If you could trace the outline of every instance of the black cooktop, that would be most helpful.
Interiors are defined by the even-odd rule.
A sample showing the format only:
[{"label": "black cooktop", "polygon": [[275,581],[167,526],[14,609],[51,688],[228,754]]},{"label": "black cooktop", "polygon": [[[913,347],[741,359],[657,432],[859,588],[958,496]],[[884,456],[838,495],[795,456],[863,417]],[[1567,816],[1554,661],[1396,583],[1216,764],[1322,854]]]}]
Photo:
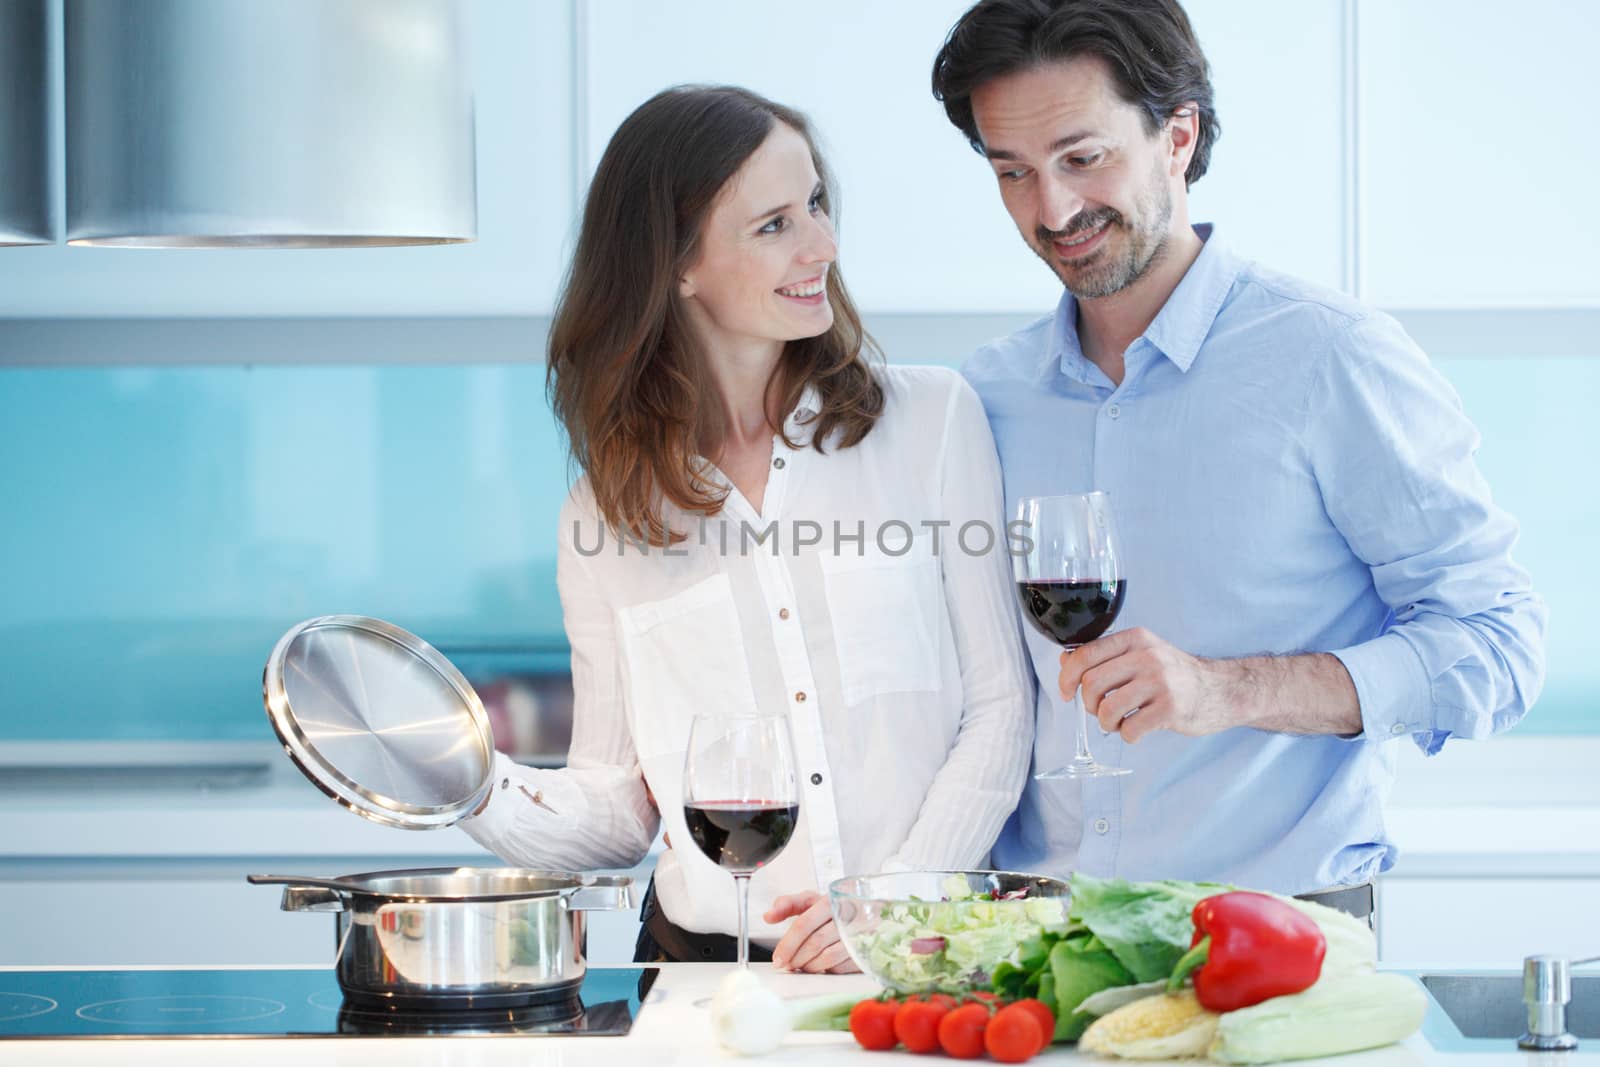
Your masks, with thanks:
[{"label": "black cooktop", "polygon": [[657,970],[590,968],[576,996],[535,1007],[490,1011],[388,1011],[346,1003],[331,969],[266,969],[23,971],[0,972],[0,1038],[247,1037],[593,1035],[626,1035],[639,1008],[642,982],[646,991]]}]

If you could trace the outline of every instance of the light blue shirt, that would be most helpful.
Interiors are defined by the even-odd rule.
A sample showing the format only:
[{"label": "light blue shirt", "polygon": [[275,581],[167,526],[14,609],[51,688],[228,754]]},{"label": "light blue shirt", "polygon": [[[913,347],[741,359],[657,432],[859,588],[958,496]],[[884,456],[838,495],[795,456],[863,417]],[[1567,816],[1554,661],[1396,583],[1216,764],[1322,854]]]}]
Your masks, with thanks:
[{"label": "light blue shirt", "polygon": [[[1383,815],[1399,741],[1408,736],[1431,755],[1450,737],[1483,738],[1514,725],[1532,704],[1542,683],[1545,606],[1510,555],[1517,523],[1496,507],[1472,457],[1480,439],[1453,390],[1394,320],[1346,297],[1237,258],[1199,225],[1205,247],[1147,331],[1126,350],[1124,381],[1116,386],[1079,349],[1075,298],[1065,293],[1054,314],[979,350],[963,369],[986,406],[1002,462],[1009,516],[1018,497],[1106,489],[1121,533],[1128,592],[1116,629],[1139,626],[1204,658],[1332,651],[1354,679],[1365,730],[1357,737],[1290,735],[1239,727],[1198,739],[1160,730],[1131,745],[1090,725],[1090,748],[1098,760],[1132,768],[1131,775],[1087,781],[1032,781],[994,849],[999,868],[1061,874],[1074,870],[1133,879],[1208,879],[1290,893],[1364,881],[1395,863]],[[1075,724],[1058,692],[1059,649],[1027,630],[1038,688],[1035,770],[1071,758]]]}]

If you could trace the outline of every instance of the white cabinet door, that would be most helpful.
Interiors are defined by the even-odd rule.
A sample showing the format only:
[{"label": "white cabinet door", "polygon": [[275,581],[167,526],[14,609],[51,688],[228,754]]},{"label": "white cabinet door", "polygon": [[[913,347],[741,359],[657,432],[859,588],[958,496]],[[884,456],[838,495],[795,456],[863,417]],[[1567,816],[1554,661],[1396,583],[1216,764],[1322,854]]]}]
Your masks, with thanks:
[{"label": "white cabinet door", "polygon": [[570,4],[521,0],[465,0],[463,25],[475,97],[479,237],[468,244],[396,248],[292,250],[158,250],[48,246],[7,250],[0,257],[0,317],[153,316],[230,316],[529,315],[550,312],[564,266],[574,199],[572,152],[572,22]]},{"label": "white cabinet door", "polygon": [[[949,28],[970,0],[904,0],[894,3],[824,0],[800,8],[729,0],[596,0],[588,5],[585,154],[591,172],[612,131],[632,109],[663,87],[684,82],[739,83],[811,115],[841,184],[841,265],[861,306],[870,312],[1046,311],[1059,299],[1059,283],[1025,246],[1001,205],[990,170],[968,147],[929,92],[931,62]],[[1195,220],[1217,221],[1236,250],[1318,282],[1338,286],[1342,273],[1341,68],[1339,0],[1282,5],[1271,0],[1197,0],[1189,6],[1212,63],[1224,132],[1209,175],[1195,188]]]},{"label": "white cabinet door", "polygon": [[1221,135],[1213,149],[1208,172],[1191,190],[1191,219],[1197,222],[1212,221],[1234,251],[1269,266],[1336,289],[1344,285],[1346,229],[1343,135],[1345,115],[1341,1],[1337,0],[1187,0],[1185,6],[1210,65]]},{"label": "white cabinet door", "polygon": [[840,267],[860,307],[874,313],[981,310],[1044,312],[1059,299],[1060,284],[1026,247],[1000,202],[991,171],[947,119],[930,88],[932,59],[968,0],[824,0],[798,5],[726,0],[593,0],[587,5],[586,154],[591,173],[614,129],[628,113],[661,88],[685,82],[734,83],[809,114],[838,180]]},{"label": "white cabinet door", "polygon": [[1591,918],[1600,896],[1600,878],[1407,878],[1385,877],[1379,881],[1378,926],[1381,959],[1386,966],[1520,971],[1524,956],[1546,952],[1575,958],[1600,953],[1600,934]]},{"label": "white cabinet door", "polygon": [[1592,70],[1597,35],[1595,6],[1563,0],[1525,0],[1512,8],[1489,0],[1384,0],[1360,6],[1361,113],[1365,260],[1369,299],[1390,307],[1563,306],[1600,304],[1600,217],[1593,208],[1600,147],[1591,130]]}]

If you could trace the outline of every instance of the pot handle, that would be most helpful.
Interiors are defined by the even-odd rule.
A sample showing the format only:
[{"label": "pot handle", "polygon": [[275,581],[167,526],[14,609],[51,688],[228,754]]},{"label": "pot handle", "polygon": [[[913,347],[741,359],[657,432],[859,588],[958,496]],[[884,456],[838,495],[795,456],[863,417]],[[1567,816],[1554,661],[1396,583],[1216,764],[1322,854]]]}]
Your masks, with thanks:
[{"label": "pot handle", "polygon": [[563,896],[562,907],[569,911],[592,911],[627,910],[633,908],[632,878],[627,876],[591,876],[583,879],[581,887]]},{"label": "pot handle", "polygon": [[288,912],[340,912],[345,910],[345,896],[349,888],[333,880],[295,876],[263,875],[247,875],[246,879],[250,884],[263,885],[281,884],[285,886],[280,903],[281,910]]}]

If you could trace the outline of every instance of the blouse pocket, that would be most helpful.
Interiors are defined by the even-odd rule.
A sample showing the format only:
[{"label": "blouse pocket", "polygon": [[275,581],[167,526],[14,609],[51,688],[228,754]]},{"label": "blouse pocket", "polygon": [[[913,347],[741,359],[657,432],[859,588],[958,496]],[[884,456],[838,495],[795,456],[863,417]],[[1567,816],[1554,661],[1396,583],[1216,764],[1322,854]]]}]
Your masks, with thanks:
[{"label": "blouse pocket", "polygon": [[617,611],[618,635],[626,694],[626,705],[636,749],[642,760],[654,755],[685,751],[693,715],[703,712],[749,712],[755,708],[754,690],[728,577],[718,573],[666,599],[639,604]]},{"label": "blouse pocket", "polygon": [[931,552],[929,536],[914,538],[909,550],[898,557],[884,552],[870,541],[862,554],[819,555],[846,703],[856,704],[882,694],[937,691],[941,686],[937,621],[941,618],[942,581],[938,559]]}]

